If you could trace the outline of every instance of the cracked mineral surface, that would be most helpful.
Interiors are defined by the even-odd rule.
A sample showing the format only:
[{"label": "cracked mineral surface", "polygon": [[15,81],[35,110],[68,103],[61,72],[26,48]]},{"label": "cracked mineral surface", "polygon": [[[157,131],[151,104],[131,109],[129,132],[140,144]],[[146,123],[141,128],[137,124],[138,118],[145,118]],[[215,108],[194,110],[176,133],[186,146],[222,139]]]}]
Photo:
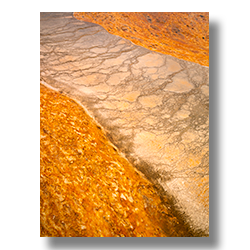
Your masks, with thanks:
[{"label": "cracked mineral surface", "polygon": [[178,59],[169,55],[158,53],[136,45],[125,39],[109,33],[101,26],[75,19],[72,13],[41,13],[40,47],[41,57],[41,83],[54,89],[72,98],[82,104],[106,132],[108,138],[129,161],[135,167],[166,195],[173,197],[175,209],[183,216],[190,227],[204,236],[209,235],[209,68],[195,63]]}]

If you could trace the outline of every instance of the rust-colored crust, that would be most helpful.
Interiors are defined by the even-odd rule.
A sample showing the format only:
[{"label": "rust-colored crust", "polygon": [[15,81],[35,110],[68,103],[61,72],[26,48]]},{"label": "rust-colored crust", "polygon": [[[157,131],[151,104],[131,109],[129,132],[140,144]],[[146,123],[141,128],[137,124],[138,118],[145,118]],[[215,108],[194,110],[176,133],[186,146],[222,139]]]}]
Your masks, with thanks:
[{"label": "rust-colored crust", "polygon": [[197,63],[204,66],[209,66],[209,12],[156,12],[126,12],[75,12],[74,17],[81,20],[98,24],[104,27],[110,34],[118,35],[131,41],[136,44],[151,50],[170,55],[178,58]]},{"label": "rust-colored crust", "polygon": [[40,100],[41,104],[40,109],[40,163],[41,167],[40,198],[41,205],[40,210],[41,222],[40,235],[50,237],[153,237],[176,236],[192,236],[186,225],[172,211],[171,204],[163,203],[152,184],[126,160],[108,140],[105,133],[77,102],[63,95],[42,85],[41,84]]}]

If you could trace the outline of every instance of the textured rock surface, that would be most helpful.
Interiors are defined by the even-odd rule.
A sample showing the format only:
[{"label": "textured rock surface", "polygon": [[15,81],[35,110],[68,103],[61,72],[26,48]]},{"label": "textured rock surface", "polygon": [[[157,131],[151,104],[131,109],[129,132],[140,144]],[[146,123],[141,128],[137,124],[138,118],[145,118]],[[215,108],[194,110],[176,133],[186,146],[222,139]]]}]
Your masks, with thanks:
[{"label": "textured rock surface", "polygon": [[73,14],[77,19],[98,24],[104,27],[108,32],[130,40],[134,43],[155,51],[174,56],[178,58],[198,63],[205,66],[209,65],[209,12],[131,12],[127,13],[119,12],[77,12]]},{"label": "textured rock surface", "polygon": [[209,231],[209,92],[209,69],[197,64],[177,59],[170,56],[150,51],[134,44],[120,37],[109,34],[104,28],[95,24],[80,21],[75,19],[71,13],[41,13],[41,81],[74,98],[83,104],[94,118],[104,127],[110,139],[140,171],[144,173],[153,183],[163,188],[166,193],[172,195],[175,199],[175,207],[183,213],[191,226],[207,235]]},{"label": "textured rock surface", "polygon": [[150,237],[183,236],[195,236],[173,208],[171,200],[165,197],[164,201],[160,199],[154,186],[123,157],[107,138],[104,132],[79,104],[69,98],[41,85],[41,123],[40,127],[41,145],[40,153],[41,157],[41,236],[58,237]]}]

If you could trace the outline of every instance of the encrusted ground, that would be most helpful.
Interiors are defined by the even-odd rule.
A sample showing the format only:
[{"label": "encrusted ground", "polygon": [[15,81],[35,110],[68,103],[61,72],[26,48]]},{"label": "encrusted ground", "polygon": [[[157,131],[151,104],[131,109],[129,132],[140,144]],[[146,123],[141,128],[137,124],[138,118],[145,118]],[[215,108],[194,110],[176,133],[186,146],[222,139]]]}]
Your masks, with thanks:
[{"label": "encrusted ground", "polygon": [[118,36],[112,35],[99,25],[78,20],[74,18],[73,13],[41,13],[41,82],[80,102],[105,130],[110,141],[125,155],[127,159],[151,181],[161,192],[170,197],[174,197],[173,202],[176,209],[182,213],[189,225],[197,231],[201,230],[205,236],[209,234],[209,68],[188,61],[180,60],[174,57],[146,49]]},{"label": "encrusted ground", "polygon": [[117,12],[75,12],[74,15],[77,19],[98,24],[104,27],[110,34],[118,35],[129,40],[138,45],[142,46],[151,50],[174,56],[178,58],[201,64],[205,66],[209,66],[209,12],[133,12],[129,13]]},{"label": "encrusted ground", "polygon": [[153,237],[176,236],[190,236],[194,235],[188,228],[172,208],[171,200],[161,201],[154,186],[124,158],[114,146],[110,143],[101,127],[90,117],[80,105],[73,100],[41,85],[41,124],[40,128],[41,144],[41,236],[60,237]]}]

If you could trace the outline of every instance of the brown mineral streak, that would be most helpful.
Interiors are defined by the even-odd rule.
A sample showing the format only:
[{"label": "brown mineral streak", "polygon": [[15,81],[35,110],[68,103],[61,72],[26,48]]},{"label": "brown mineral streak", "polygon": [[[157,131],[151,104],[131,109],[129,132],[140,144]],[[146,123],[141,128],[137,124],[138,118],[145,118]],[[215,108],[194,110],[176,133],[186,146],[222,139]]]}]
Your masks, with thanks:
[{"label": "brown mineral streak", "polygon": [[180,13],[176,12],[160,12],[156,13],[152,12],[129,12],[125,13],[121,12],[75,12],[73,17],[83,21],[95,23],[103,26],[106,30],[112,34],[120,36],[133,42],[134,44],[142,46],[148,49],[173,56],[177,58],[197,63],[204,66],[209,66],[209,12],[184,12]]},{"label": "brown mineral streak", "polygon": [[40,84],[40,204],[40,236],[45,237],[153,237],[178,236],[194,236],[180,218],[173,212],[170,202],[165,202],[159,197],[155,188],[143,175],[130,164],[108,140],[103,130],[85,111],[78,103],[66,96],[44,86]]}]

